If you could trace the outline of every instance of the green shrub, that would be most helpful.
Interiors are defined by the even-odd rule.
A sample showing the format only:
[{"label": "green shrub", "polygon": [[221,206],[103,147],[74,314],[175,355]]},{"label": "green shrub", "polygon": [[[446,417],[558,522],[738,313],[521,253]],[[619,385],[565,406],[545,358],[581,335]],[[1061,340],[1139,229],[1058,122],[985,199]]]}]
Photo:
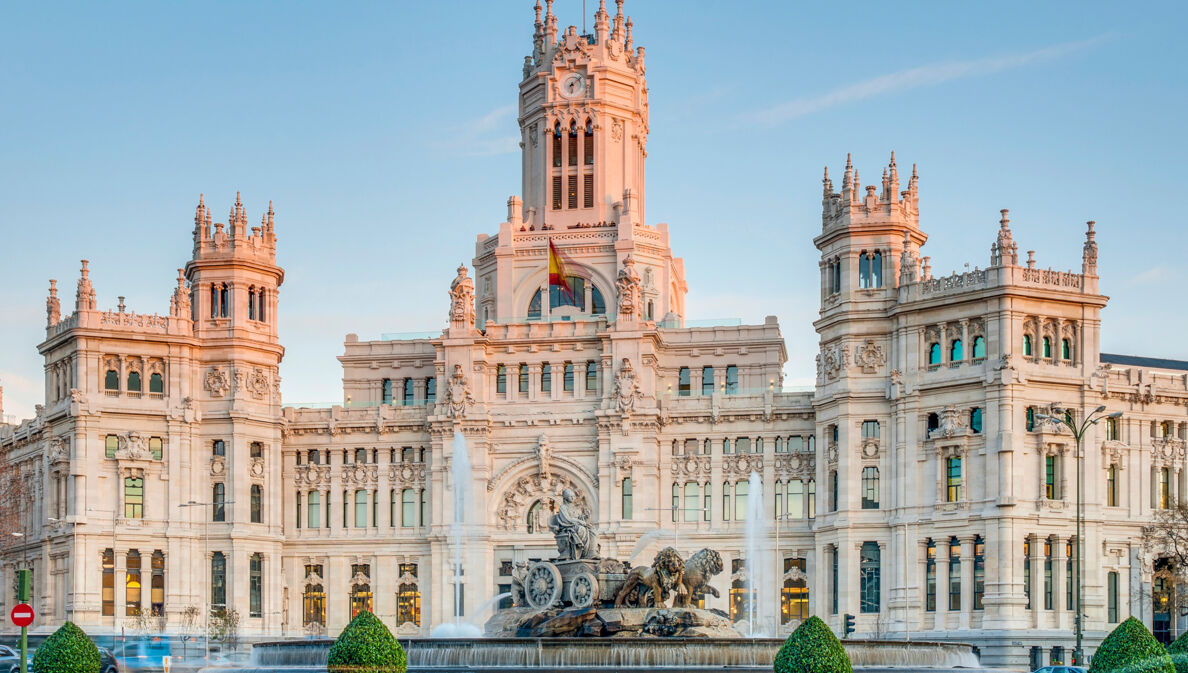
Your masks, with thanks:
[{"label": "green shrub", "polygon": [[1175,673],[1176,670],[1168,653],[1139,620],[1131,616],[1116,627],[1102,642],[1093,658],[1089,673]]},{"label": "green shrub", "polygon": [[39,673],[100,673],[100,654],[96,646],[80,628],[69,621],[51,635],[36,649],[33,659],[33,670]]},{"label": "green shrub", "polygon": [[1166,649],[1170,656],[1177,673],[1188,673],[1188,631],[1179,637],[1172,643],[1168,645]]},{"label": "green shrub", "polygon": [[362,611],[348,625],[339,636],[331,647],[328,656],[328,673],[406,673],[407,667],[405,654],[399,643],[384,624],[369,611]]},{"label": "green shrub", "polygon": [[774,667],[775,673],[853,673],[852,665],[842,644],[824,622],[816,616],[812,616],[801,624],[787,639],[775,658]]}]

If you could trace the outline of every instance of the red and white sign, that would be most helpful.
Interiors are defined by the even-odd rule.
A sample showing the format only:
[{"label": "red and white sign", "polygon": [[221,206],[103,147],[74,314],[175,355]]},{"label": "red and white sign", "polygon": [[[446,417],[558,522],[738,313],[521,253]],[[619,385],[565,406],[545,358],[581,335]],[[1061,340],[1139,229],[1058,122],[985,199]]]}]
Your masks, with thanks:
[{"label": "red and white sign", "polygon": [[28,627],[34,622],[34,611],[31,605],[20,603],[13,608],[10,614],[11,620],[14,625],[20,627]]}]

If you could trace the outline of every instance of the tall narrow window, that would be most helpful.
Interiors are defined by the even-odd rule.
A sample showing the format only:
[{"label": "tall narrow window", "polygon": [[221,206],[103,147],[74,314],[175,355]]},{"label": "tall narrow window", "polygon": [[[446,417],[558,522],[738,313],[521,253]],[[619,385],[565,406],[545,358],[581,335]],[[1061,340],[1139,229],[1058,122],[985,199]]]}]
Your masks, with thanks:
[{"label": "tall narrow window", "polygon": [[574,366],[572,362],[564,362],[563,379],[563,392],[574,392]]},{"label": "tall narrow window", "polygon": [[594,165],[594,130],[592,120],[587,119],[583,136],[584,143],[583,152],[584,165],[590,166]]},{"label": "tall narrow window", "polygon": [[1052,358],[1051,338],[1046,336],[1042,338],[1042,357],[1047,358]]},{"label": "tall narrow window", "polygon": [[960,543],[957,537],[951,537],[949,544],[949,588],[948,609],[951,611],[957,611],[961,610],[961,556],[962,552]]},{"label": "tall narrow window", "polygon": [[683,367],[679,369],[678,380],[678,395],[682,397],[689,396],[691,393],[691,378],[690,369],[687,367]]},{"label": "tall narrow window", "polygon": [[859,288],[871,288],[871,280],[870,259],[866,251],[862,251],[859,257]]},{"label": "tall narrow window", "polygon": [[567,208],[576,210],[578,201],[577,189],[578,179],[578,175],[569,175],[567,178]]},{"label": "tall narrow window", "polygon": [[1033,356],[1033,346],[1032,339],[1030,335],[1023,335],[1023,352],[1024,356]]},{"label": "tall narrow window", "polygon": [[956,339],[952,341],[950,348],[950,362],[957,362],[964,359],[963,350],[963,345],[961,339]]},{"label": "tall narrow window", "polygon": [[[807,586],[806,559],[802,558],[784,558],[784,579],[781,590],[781,623],[786,624],[794,620],[804,620],[809,616],[808,605],[809,591]],[[800,572],[794,574],[791,572],[795,569]]]},{"label": "tall narrow window", "polygon": [[321,492],[316,490],[308,492],[307,517],[307,527],[311,529],[321,528]]},{"label": "tall narrow window", "polygon": [[722,509],[722,515],[723,521],[730,521],[732,509],[731,504],[731,487],[730,482],[723,482]]},{"label": "tall narrow window", "polygon": [[417,576],[417,563],[401,563],[398,567],[402,582],[399,586],[397,598],[397,624],[411,623],[418,626],[421,622],[421,596],[418,585],[415,580]]},{"label": "tall narrow window", "polygon": [[745,521],[747,517],[747,509],[749,493],[749,481],[740,481],[735,482],[734,491],[734,519],[737,521]]},{"label": "tall narrow window", "polygon": [[254,618],[258,618],[262,617],[263,568],[263,556],[259,553],[254,553],[250,556],[249,565],[249,617]]},{"label": "tall narrow window", "polygon": [[418,525],[425,526],[428,520],[429,508],[427,498],[427,489],[421,487],[419,494]]},{"label": "tall narrow window", "polygon": [[267,315],[266,306],[267,304],[265,291],[262,287],[259,291],[259,297],[257,302],[258,306],[258,320],[264,323],[267,319]]},{"label": "tall narrow window", "polygon": [[165,559],[163,551],[155,550],[151,558],[151,582],[150,593],[151,613],[155,616],[163,616],[165,612]]},{"label": "tall narrow window", "polygon": [[143,518],[144,486],[144,479],[141,477],[126,477],[124,480],[125,517],[138,519]]},{"label": "tall narrow window", "polygon": [[529,389],[529,376],[527,364],[521,363],[518,368],[516,373],[518,394],[527,396]]},{"label": "tall narrow window", "polygon": [[974,336],[972,352],[972,358],[977,359],[986,358],[986,341],[984,336]]},{"label": "tall narrow window", "polygon": [[[578,166],[578,132],[576,122],[571,120],[568,136],[567,149],[567,166]],[[576,207],[576,204],[570,207]]]},{"label": "tall narrow window", "polygon": [[218,317],[219,295],[218,286],[216,283],[211,285],[210,308],[211,306],[210,317],[213,319]]},{"label": "tall narrow window", "polygon": [[214,440],[212,443],[212,455],[215,456],[224,457],[226,454],[226,446],[224,440]]},{"label": "tall narrow window", "polygon": [[925,612],[934,612],[936,609],[936,584],[937,578],[936,555],[936,544],[934,540],[928,539],[926,543],[925,591]]},{"label": "tall narrow window", "polygon": [[415,493],[414,489],[407,488],[401,490],[401,515],[400,519],[402,527],[413,527],[416,523],[416,512]]},{"label": "tall narrow window", "polygon": [[1072,352],[1071,341],[1066,338],[1061,340],[1061,358],[1064,360],[1071,360],[1072,356]]},{"label": "tall narrow window", "polygon": [[940,344],[934,342],[929,345],[928,363],[930,366],[942,364],[942,352]]},{"label": "tall narrow window", "polygon": [[730,395],[738,393],[738,367],[734,365],[728,366],[726,371],[725,394]]},{"label": "tall narrow window", "polygon": [[213,553],[211,561],[211,591],[210,606],[212,610],[222,610],[226,608],[226,559],[224,554],[220,550]]},{"label": "tall narrow window", "polygon": [[250,488],[250,523],[262,523],[262,509],[263,505],[262,498],[262,486],[258,484],[252,484]]},{"label": "tall narrow window", "polygon": [[[552,167],[562,167],[562,134],[560,122],[556,122],[554,126],[552,148]],[[559,203],[555,208],[560,208],[559,201],[559,190],[555,194],[555,200]]]},{"label": "tall narrow window", "polygon": [[829,484],[830,512],[837,512],[839,504],[838,483],[838,472],[835,470],[831,470],[829,474],[830,483]]},{"label": "tall narrow window", "polygon": [[1106,499],[1106,505],[1110,507],[1117,507],[1119,502],[1118,493],[1118,468],[1116,464],[1112,464],[1107,468]]},{"label": "tall narrow window", "polygon": [[860,559],[860,613],[880,613],[881,573],[881,550],[876,542],[864,542],[861,548]]},{"label": "tall narrow window", "polygon": [[831,579],[830,583],[831,595],[831,614],[837,614],[839,605],[839,546],[833,545],[830,554],[832,567],[831,570]]},{"label": "tall narrow window", "polygon": [[257,297],[254,286],[250,286],[248,292],[249,296],[248,309],[248,316],[249,320],[256,320],[257,316],[256,311]]},{"label": "tall narrow window", "polygon": [[507,388],[507,373],[506,366],[501,364],[496,367],[496,394],[506,394]]},{"label": "tall narrow window", "polygon": [[706,367],[703,367],[701,393],[704,396],[709,396],[713,394],[714,390],[714,369],[711,365]]},{"label": "tall narrow window", "polygon": [[1158,501],[1159,509],[1170,509],[1171,505],[1171,467],[1161,467],[1158,473],[1159,478],[1158,489]]},{"label": "tall narrow window", "polygon": [[862,509],[879,509],[879,471],[877,467],[871,466],[863,468],[862,475]]},{"label": "tall narrow window", "polygon": [[141,577],[141,557],[138,550],[133,549],[128,552],[126,558],[126,573],[125,588],[126,592],[125,605],[125,616],[136,616],[140,613],[142,588]]},{"label": "tall narrow window", "polygon": [[983,410],[979,407],[970,410],[969,426],[972,433],[979,434],[983,431]]},{"label": "tall narrow window", "polygon": [[711,521],[712,497],[712,487],[710,482],[705,482],[703,490],[703,497],[702,501],[703,505],[702,514],[702,520],[706,522]]},{"label": "tall narrow window", "polygon": [[149,450],[154,460],[163,460],[163,440],[159,437],[149,437]]},{"label": "tall narrow window", "polygon": [[303,625],[308,626],[316,624],[324,626],[326,622],[325,615],[325,594],[322,582],[323,567],[319,565],[305,565],[305,585],[302,597],[303,619]]},{"label": "tall narrow window", "polygon": [[559,175],[554,175],[552,178],[552,192],[553,190],[552,207],[553,210],[559,210],[562,208],[563,198],[563,178]]},{"label": "tall narrow window", "polygon": [[303,495],[302,491],[297,491],[295,495],[296,523],[296,528],[300,529],[304,526]]},{"label": "tall narrow window", "polygon": [[597,363],[593,361],[589,361],[586,365],[586,375],[585,390],[592,393],[597,392],[598,386],[598,374]]},{"label": "tall narrow window", "polygon": [[1023,547],[1023,556],[1024,558],[1023,571],[1024,591],[1026,600],[1026,609],[1031,609],[1032,605],[1031,600],[1032,583],[1031,578],[1032,578],[1031,557],[1031,542],[1029,537],[1025,537]]},{"label": "tall narrow window", "polygon": [[621,485],[621,503],[622,519],[627,520],[633,519],[633,485],[631,477],[627,477],[622,480]]},{"label": "tall narrow window", "polygon": [[108,458],[114,458],[118,449],[118,436],[113,434],[105,436],[105,456]]},{"label": "tall narrow window", "polygon": [[1044,566],[1044,610],[1052,610],[1054,606],[1053,568],[1052,545],[1051,538],[1047,538],[1043,542]]},{"label": "tall narrow window", "polygon": [[107,370],[104,381],[104,387],[106,391],[119,391],[119,373],[113,369],[111,370]]},{"label": "tall narrow window", "polygon": [[229,311],[228,288],[226,284],[222,284],[220,287],[219,296],[220,317],[225,318],[229,317]]},{"label": "tall narrow window", "polygon": [[671,489],[671,506],[670,511],[671,517],[671,521],[675,522],[679,521],[681,496],[680,484],[673,482]]},{"label": "tall narrow window", "polygon": [[212,487],[212,521],[217,522],[223,522],[226,520],[225,513],[225,484],[221,482],[215,482]]},{"label": "tall narrow window", "polygon": [[359,489],[355,491],[354,498],[355,509],[354,516],[354,526],[357,528],[365,528],[367,525],[367,491],[363,489]]},{"label": "tall narrow window", "polygon": [[1065,555],[1066,559],[1065,567],[1066,591],[1066,610],[1070,611],[1074,611],[1074,592],[1075,570],[1075,547],[1073,539],[1068,539],[1066,543]]},{"label": "tall narrow window", "polygon": [[948,458],[946,462],[946,502],[960,502],[962,499],[962,488],[963,484],[962,473],[962,458],[955,456]]},{"label": "tall narrow window", "polygon": [[1110,571],[1107,575],[1107,618],[1109,623],[1113,624],[1119,622],[1119,600],[1118,585],[1119,573]]},{"label": "tall narrow window", "polygon": [[351,576],[352,580],[350,596],[350,605],[352,618],[365,611],[373,612],[371,585],[370,587],[370,564],[351,564]]},{"label": "tall narrow window", "polygon": [[104,550],[102,557],[102,585],[101,589],[102,611],[102,616],[114,616],[114,554],[113,549],[109,548]]},{"label": "tall narrow window", "polygon": [[403,381],[402,402],[404,406],[410,406],[414,404],[414,396],[415,392],[414,381],[412,378],[405,378]]},{"label": "tall narrow window", "polygon": [[882,259],[882,255],[880,251],[875,251],[871,258],[871,274],[872,280],[871,287],[877,288],[883,286],[882,273],[883,266]]},{"label": "tall narrow window", "polygon": [[583,177],[583,182],[582,186],[583,194],[583,208],[592,208],[594,204],[594,177],[592,173],[586,173]]},{"label": "tall narrow window", "polygon": [[426,391],[426,404],[434,404],[436,400],[436,377],[429,377],[425,379]]},{"label": "tall narrow window", "polygon": [[1034,407],[1027,407],[1025,413],[1025,427],[1027,431],[1033,431],[1035,427],[1035,411]]},{"label": "tall narrow window", "polygon": [[1107,418],[1105,423],[1106,433],[1106,439],[1112,441],[1118,441],[1119,437],[1119,424],[1117,418]]},{"label": "tall narrow window", "polygon": [[1045,471],[1044,476],[1045,498],[1051,500],[1057,499],[1057,459],[1055,455],[1047,455],[1044,460]]},{"label": "tall narrow window", "polygon": [[790,479],[787,484],[787,502],[786,506],[787,518],[794,520],[799,520],[804,518],[805,514],[805,495],[804,482],[800,479]]},{"label": "tall narrow window", "polygon": [[163,394],[163,376],[159,373],[153,373],[150,375],[149,386],[149,392],[153,394]]},{"label": "tall narrow window", "polygon": [[392,380],[386,378],[382,380],[381,389],[381,404],[391,404],[393,400],[393,389]]},{"label": "tall narrow window", "polygon": [[985,590],[985,542],[983,537],[979,535],[975,537],[974,543],[973,594],[973,610],[984,610],[983,602]]},{"label": "tall narrow window", "polygon": [[128,392],[133,392],[138,393],[142,391],[141,376],[139,372],[133,371],[128,374],[127,389]]}]

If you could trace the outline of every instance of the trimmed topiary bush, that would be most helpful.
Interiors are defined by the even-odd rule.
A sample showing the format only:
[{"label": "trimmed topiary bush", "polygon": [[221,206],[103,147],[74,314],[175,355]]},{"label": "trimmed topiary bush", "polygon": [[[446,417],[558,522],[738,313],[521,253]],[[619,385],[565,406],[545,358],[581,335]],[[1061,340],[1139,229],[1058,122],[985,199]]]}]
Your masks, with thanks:
[{"label": "trimmed topiary bush", "polygon": [[1171,658],[1177,673],[1188,673],[1188,631],[1179,637],[1172,643],[1167,646],[1167,651]]},{"label": "trimmed topiary bush", "polygon": [[853,673],[851,662],[841,642],[824,622],[815,615],[805,621],[788,637],[775,658],[774,667],[775,673]]},{"label": "trimmed topiary bush", "polygon": [[328,656],[328,673],[406,673],[407,668],[406,657],[401,645],[382,622],[369,611],[361,611],[346,627],[331,647]]},{"label": "trimmed topiary bush", "polygon": [[100,673],[100,653],[96,646],[80,628],[68,621],[41,644],[35,651],[32,666],[37,673]]},{"label": "trimmed topiary bush", "polygon": [[1144,625],[1134,617],[1130,617],[1117,626],[1102,642],[1093,658],[1089,673],[1175,673],[1176,669],[1169,654]]}]

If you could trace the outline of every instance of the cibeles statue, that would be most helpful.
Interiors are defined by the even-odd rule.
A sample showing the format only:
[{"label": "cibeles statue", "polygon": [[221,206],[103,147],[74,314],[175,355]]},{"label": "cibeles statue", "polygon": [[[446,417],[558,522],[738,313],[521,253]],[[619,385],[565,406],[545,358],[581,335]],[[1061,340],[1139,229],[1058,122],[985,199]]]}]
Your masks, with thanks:
[{"label": "cibeles statue", "polygon": [[555,537],[560,560],[578,560],[598,558],[597,529],[588,521],[584,512],[575,504],[576,496],[573,490],[567,488],[562,491],[562,500],[558,505],[556,512],[549,518],[548,525]]}]

